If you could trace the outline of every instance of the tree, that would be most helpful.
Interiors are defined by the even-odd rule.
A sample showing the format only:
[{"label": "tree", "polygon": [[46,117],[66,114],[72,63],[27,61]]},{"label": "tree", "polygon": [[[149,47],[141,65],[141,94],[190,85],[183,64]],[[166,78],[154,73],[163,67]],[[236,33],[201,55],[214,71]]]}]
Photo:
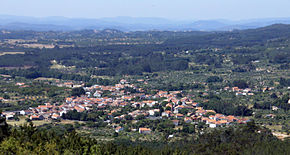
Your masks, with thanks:
[{"label": "tree", "polygon": [[3,98],[6,99],[10,99],[10,96],[8,94],[4,94]]},{"label": "tree", "polygon": [[168,106],[164,109],[167,111],[171,111],[171,107]]},{"label": "tree", "polygon": [[216,76],[211,76],[209,77],[208,77],[206,81],[207,83],[218,82],[222,82],[223,80],[223,78]]},{"label": "tree", "polygon": [[243,80],[236,80],[234,81],[233,82],[233,86],[235,86],[242,89],[248,88],[249,86],[247,82]]},{"label": "tree", "polygon": [[182,94],[180,93],[178,93],[176,94],[177,98],[182,98]]},{"label": "tree", "polygon": [[0,116],[0,143],[5,137],[9,136],[8,124],[7,123],[5,118]]},{"label": "tree", "polygon": [[118,137],[119,134],[116,132],[114,132],[113,137]]},{"label": "tree", "polygon": [[286,87],[290,85],[290,78],[288,79],[283,78],[281,77],[279,81],[280,84],[283,88],[283,86]]},{"label": "tree", "polygon": [[127,120],[133,120],[133,117],[130,115],[125,115],[124,119],[125,118]]},{"label": "tree", "polygon": [[209,117],[211,115],[215,115],[215,113],[213,112],[207,112],[205,115],[205,117]]},{"label": "tree", "polygon": [[151,72],[151,68],[149,64],[145,64],[143,67],[143,71],[145,72],[149,72],[150,73]]},{"label": "tree", "polygon": [[76,96],[80,97],[80,96],[85,94],[85,90],[81,87],[77,88],[73,88],[71,94],[72,96]]},{"label": "tree", "polygon": [[160,104],[164,107],[170,102],[164,101]]},{"label": "tree", "polygon": [[154,112],[154,116],[156,117],[160,116],[160,112]]},{"label": "tree", "polygon": [[273,93],[269,96],[274,99],[278,98],[279,97],[275,94],[277,93]]},{"label": "tree", "polygon": [[184,115],[186,115],[189,111],[189,109],[185,108],[182,109],[178,112]]},{"label": "tree", "polygon": [[147,118],[145,116],[141,114],[141,115],[136,116],[136,120],[141,120]]},{"label": "tree", "polygon": [[191,124],[184,124],[183,127],[182,131],[186,133],[187,133],[191,134],[195,132],[195,126]]}]

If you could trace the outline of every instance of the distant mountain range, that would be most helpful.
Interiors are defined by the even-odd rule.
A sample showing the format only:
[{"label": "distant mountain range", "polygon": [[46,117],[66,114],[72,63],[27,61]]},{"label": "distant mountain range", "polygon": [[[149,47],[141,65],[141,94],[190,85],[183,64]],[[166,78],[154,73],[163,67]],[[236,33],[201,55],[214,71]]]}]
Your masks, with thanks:
[{"label": "distant mountain range", "polygon": [[9,30],[23,30],[46,31],[70,31],[88,29],[102,30],[105,29],[117,29],[123,31],[146,31],[150,30],[169,31],[226,31],[237,30],[252,29],[267,26],[274,24],[290,24],[290,18],[277,18],[257,19],[236,21],[222,20],[208,20],[186,21],[176,21],[160,18],[146,18],[124,17],[105,18],[95,19],[77,18],[55,17],[45,17],[41,18],[31,17],[18,16],[4,15],[0,15],[0,29]]}]

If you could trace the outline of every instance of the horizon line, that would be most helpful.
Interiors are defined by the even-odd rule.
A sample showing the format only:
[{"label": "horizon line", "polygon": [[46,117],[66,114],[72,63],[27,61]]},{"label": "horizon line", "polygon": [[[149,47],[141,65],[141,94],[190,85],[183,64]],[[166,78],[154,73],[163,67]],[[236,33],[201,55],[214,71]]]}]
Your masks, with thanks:
[{"label": "horizon line", "polygon": [[58,18],[75,19],[80,19],[95,20],[104,19],[109,18],[107,19],[114,18],[136,18],[134,19],[143,18],[161,19],[171,21],[208,21],[214,20],[212,21],[217,21],[221,20],[238,22],[239,21],[257,20],[269,20],[286,19],[290,19],[290,16],[278,17],[270,17],[254,18],[236,19],[217,18],[199,19],[172,19],[164,17],[143,16],[111,16],[95,18],[91,17],[77,17],[59,16],[24,16],[20,15],[4,14],[0,14],[0,18],[2,16],[11,16],[18,17],[35,18],[39,18],[37,19],[46,18]]}]

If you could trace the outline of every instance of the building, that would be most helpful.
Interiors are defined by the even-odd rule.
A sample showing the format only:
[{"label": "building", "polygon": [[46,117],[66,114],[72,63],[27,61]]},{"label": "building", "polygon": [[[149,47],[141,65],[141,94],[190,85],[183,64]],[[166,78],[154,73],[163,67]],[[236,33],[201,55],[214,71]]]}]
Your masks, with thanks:
[{"label": "building", "polygon": [[177,114],[174,116],[178,119],[180,119],[184,117],[184,115],[182,114]]},{"label": "building", "polygon": [[45,118],[41,115],[37,116],[38,115],[32,115],[31,117],[30,115],[30,120],[43,120]]},{"label": "building", "polygon": [[14,118],[15,114],[15,112],[2,112],[3,116],[5,116],[6,120],[10,120]]},{"label": "building", "polygon": [[124,128],[120,126],[119,126],[115,128],[115,132],[119,132],[124,130]]},{"label": "building", "polygon": [[173,124],[176,126],[180,125],[179,124],[179,120],[172,120]]},{"label": "building", "polygon": [[151,133],[151,129],[147,128],[139,128],[139,133],[142,134],[150,134]]},{"label": "building", "polygon": [[20,113],[20,115],[27,115],[32,114],[32,111],[28,110],[21,110]]},{"label": "building", "polygon": [[54,113],[51,117],[53,119],[60,119],[61,118],[59,114]]},{"label": "building", "polygon": [[171,117],[171,111],[164,111],[166,112],[162,112],[162,117]]}]

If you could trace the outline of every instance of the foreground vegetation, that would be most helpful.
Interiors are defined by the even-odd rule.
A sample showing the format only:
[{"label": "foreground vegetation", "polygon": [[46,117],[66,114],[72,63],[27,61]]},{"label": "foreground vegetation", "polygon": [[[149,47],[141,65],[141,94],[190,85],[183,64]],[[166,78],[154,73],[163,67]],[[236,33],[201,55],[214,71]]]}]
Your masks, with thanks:
[{"label": "foreground vegetation", "polygon": [[217,129],[200,134],[197,139],[192,139],[188,141],[183,140],[175,143],[154,143],[122,141],[104,142],[100,142],[88,137],[81,137],[74,131],[67,131],[62,134],[51,130],[44,130],[34,127],[32,123],[17,127],[10,127],[6,124],[5,119],[1,118],[0,143],[0,151],[5,154],[101,154],[150,154],[287,154],[290,150],[289,139],[282,141],[273,136],[269,130],[257,126],[252,122],[240,126],[221,129]]}]

